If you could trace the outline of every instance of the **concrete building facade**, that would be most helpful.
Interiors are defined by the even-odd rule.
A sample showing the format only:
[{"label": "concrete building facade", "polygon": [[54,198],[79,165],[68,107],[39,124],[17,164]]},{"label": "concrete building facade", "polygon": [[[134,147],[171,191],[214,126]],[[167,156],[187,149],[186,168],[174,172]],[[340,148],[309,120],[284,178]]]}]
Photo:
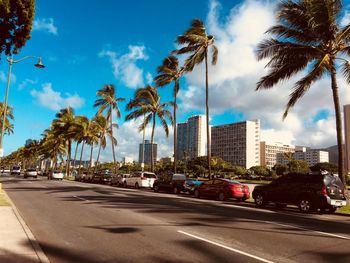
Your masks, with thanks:
[{"label": "concrete building facade", "polygon": [[182,160],[187,158],[192,159],[197,157],[206,155],[206,115],[196,115],[198,116],[193,116],[188,119],[186,123],[179,123],[177,126],[177,160]]},{"label": "concrete building facade", "polygon": [[215,126],[211,128],[211,146],[212,156],[217,156],[228,162],[248,168],[253,166],[260,165],[260,120],[255,120],[249,121],[239,122],[225,125]]},{"label": "concrete building facade", "polygon": [[277,158],[278,154],[282,154],[287,153],[289,152],[294,153],[295,149],[295,146],[293,145],[284,144],[279,142],[273,143],[268,143],[264,141],[260,143],[260,161],[261,165],[264,165],[270,168],[275,167],[273,166],[277,164]]},{"label": "concrete building facade", "polygon": [[348,105],[344,105],[344,124],[345,138],[344,157],[344,167],[349,173],[350,171],[350,104]]},{"label": "concrete building facade", "polygon": [[[150,140],[145,140],[144,151],[144,163],[147,164],[151,164],[151,157],[152,145]],[[153,157],[154,163],[156,162],[157,158],[157,144],[153,143]],[[139,146],[139,163],[142,163],[142,150],[143,146],[142,142]]]},{"label": "concrete building facade", "polygon": [[[292,155],[292,160],[302,160],[306,162],[310,166],[312,166],[318,163],[325,162],[329,162],[329,152],[316,149],[310,149],[309,147],[301,146],[295,146],[295,151]],[[277,163],[284,164],[288,164],[290,160],[286,159],[283,155],[282,153],[278,153],[277,156]]]}]

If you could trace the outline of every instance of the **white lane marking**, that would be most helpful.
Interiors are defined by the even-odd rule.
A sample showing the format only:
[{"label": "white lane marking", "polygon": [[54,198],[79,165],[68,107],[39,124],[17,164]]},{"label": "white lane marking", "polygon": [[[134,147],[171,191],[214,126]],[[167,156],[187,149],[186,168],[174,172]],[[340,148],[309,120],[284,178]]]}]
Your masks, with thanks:
[{"label": "white lane marking", "polygon": [[73,196],[73,197],[83,201],[88,201],[88,200],[77,196]]},{"label": "white lane marking", "polygon": [[[350,240],[350,237],[343,236],[330,233],[319,231],[314,230],[300,227],[292,225],[278,223],[267,221],[260,221],[268,224],[276,225],[298,229],[309,231],[317,233],[328,236],[330,236],[342,239],[349,240]],[[255,221],[259,221],[260,220],[253,220]]]},{"label": "white lane marking", "polygon": [[200,237],[194,235],[180,230],[176,231],[178,232],[191,237],[211,244],[214,245],[221,247],[234,252],[240,254],[250,257],[263,262],[270,263],[274,263],[273,261],[267,260],[263,258],[250,254],[249,253],[238,250],[213,241]]}]

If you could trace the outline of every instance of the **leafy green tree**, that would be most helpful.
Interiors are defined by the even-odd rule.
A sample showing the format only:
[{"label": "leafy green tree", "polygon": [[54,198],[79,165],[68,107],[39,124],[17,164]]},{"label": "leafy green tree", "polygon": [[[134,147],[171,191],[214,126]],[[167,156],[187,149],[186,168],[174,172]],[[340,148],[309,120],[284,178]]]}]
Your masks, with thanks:
[{"label": "leafy green tree", "polygon": [[195,65],[199,64],[205,61],[205,68],[206,90],[206,117],[207,139],[207,162],[209,173],[209,178],[211,178],[211,145],[210,141],[209,118],[209,101],[208,66],[208,53],[210,46],[212,53],[212,65],[216,64],[218,56],[218,50],[214,43],[214,36],[207,34],[206,29],[202,21],[194,19],[191,24],[190,28],[181,35],[177,37],[177,43],[182,47],[175,52],[178,54],[186,54],[190,53],[190,56],[185,60],[184,69],[185,72],[190,72],[194,70]]},{"label": "leafy green tree", "polygon": [[264,177],[268,176],[270,172],[269,173],[269,169],[265,166],[262,166],[258,165],[260,166],[254,166],[248,169],[253,172],[254,175],[256,175]]},{"label": "leafy green tree", "polygon": [[1,0],[0,3],[0,59],[3,52],[7,55],[16,54],[25,44],[28,39],[30,39],[30,33],[32,29],[32,25],[35,12],[35,0]]},{"label": "leafy green tree", "polygon": [[294,160],[289,163],[290,171],[291,172],[295,172],[302,173],[309,172],[311,171],[307,163],[303,160]]},{"label": "leafy green tree", "polygon": [[243,167],[239,165],[233,165],[231,169],[234,174],[240,176],[241,176],[247,173],[247,172],[246,168]]},{"label": "leafy green tree", "polygon": [[311,169],[311,171],[319,172],[320,171],[327,171],[332,173],[336,173],[338,172],[338,168],[337,165],[328,162],[324,162],[322,163],[318,163],[309,168]]},{"label": "leafy green tree", "polygon": [[[8,135],[12,133],[13,135],[13,130],[14,126],[13,125],[10,121],[10,120],[14,120],[13,112],[13,108],[12,107],[8,105],[6,109],[5,127],[5,134],[9,134]],[[0,112],[1,120],[3,119],[4,109],[4,103],[0,102]],[[2,129],[2,122],[0,125],[0,129]]]},{"label": "leafy green tree", "polygon": [[[269,58],[271,59],[267,64],[271,71],[258,82],[256,90],[269,89],[281,81],[288,79],[304,70],[306,71],[306,75],[294,84],[293,88],[283,116],[284,119],[292,107],[301,99],[314,83],[325,75],[331,76],[331,87],[336,118],[336,123],[338,150],[339,155],[338,170],[339,175],[344,183],[343,162],[343,146],[341,113],[338,90],[337,77],[337,73],[340,69],[346,81],[350,84],[350,63],[343,57],[348,57],[350,53],[349,39],[350,37],[350,25],[342,26],[340,24],[342,12],[342,1],[338,0],[299,0],[297,1],[282,1],[278,7],[277,16],[278,23],[267,31],[272,37],[261,42],[257,50],[258,60]],[[342,63],[339,68],[336,62],[338,58]]]},{"label": "leafy green tree", "polygon": [[273,171],[274,169],[277,175],[282,175],[288,171],[289,169],[287,165],[283,164],[277,164],[273,167]]},{"label": "leafy green tree", "polygon": [[95,101],[94,106],[99,108],[97,114],[98,115],[102,114],[105,110],[107,112],[106,117],[109,122],[109,126],[111,131],[111,136],[112,140],[111,141],[113,157],[114,163],[115,165],[114,170],[116,174],[117,172],[117,166],[115,154],[115,148],[114,150],[117,141],[114,140],[113,131],[113,112],[115,112],[117,118],[120,118],[121,116],[120,110],[118,104],[120,102],[125,101],[125,98],[117,98],[116,95],[116,89],[114,85],[110,84],[104,86],[102,89],[98,90],[96,94],[100,98]]},{"label": "leafy green tree", "polygon": [[162,65],[157,68],[157,71],[159,75],[155,77],[156,84],[158,87],[162,87],[171,83],[174,82],[173,96],[174,98],[174,109],[173,113],[174,121],[174,126],[173,124],[174,132],[174,173],[176,173],[177,157],[177,117],[176,113],[177,105],[177,95],[179,91],[180,87],[180,78],[183,72],[183,68],[180,67],[178,59],[175,56],[171,55],[164,59]]},{"label": "leafy green tree", "polygon": [[[154,134],[156,122],[156,118],[158,117],[167,137],[169,134],[169,130],[167,120],[173,125],[173,119],[171,113],[166,107],[170,106],[174,104],[171,102],[161,103],[159,95],[157,89],[149,85],[145,86],[147,87],[137,89],[134,96],[134,100],[131,100],[127,105],[127,110],[133,111],[127,115],[125,119],[127,121],[144,117],[143,123],[139,126],[139,131],[143,131],[150,122],[152,123],[151,146],[154,142]],[[154,172],[154,158],[153,147],[151,147],[151,171]]]}]

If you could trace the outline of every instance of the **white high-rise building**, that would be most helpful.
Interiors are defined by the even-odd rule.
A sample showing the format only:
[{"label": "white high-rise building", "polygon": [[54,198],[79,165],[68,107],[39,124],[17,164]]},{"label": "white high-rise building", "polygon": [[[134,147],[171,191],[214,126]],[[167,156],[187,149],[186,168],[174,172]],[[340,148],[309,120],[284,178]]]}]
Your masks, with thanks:
[{"label": "white high-rise building", "polygon": [[264,141],[260,143],[260,159],[261,165],[265,165],[270,168],[272,168],[276,163],[277,165],[277,156],[278,154],[289,153],[294,153],[295,149],[295,146],[291,145],[289,145],[277,142],[275,143],[268,143]]},{"label": "white high-rise building", "polygon": [[350,104],[344,106],[344,124],[345,138],[344,157],[345,155],[344,161],[345,159],[344,166],[347,171],[350,171]]},{"label": "white high-rise building", "polygon": [[260,165],[260,120],[254,120],[250,121],[246,121],[224,125],[214,126],[211,129],[211,144],[212,156],[216,156],[221,158],[226,161],[230,162],[233,164],[240,165],[246,168],[251,168],[249,167]]},{"label": "white high-rise building", "polygon": [[179,123],[177,127],[177,160],[181,160],[186,158],[193,159],[193,158],[206,155],[206,115],[198,115],[189,118],[186,123]]},{"label": "white high-rise building", "polygon": [[[292,155],[292,160],[302,160],[306,162],[310,166],[312,166],[318,163],[327,162],[329,162],[329,152],[316,149],[310,149],[309,147],[301,146],[295,146],[295,151]],[[277,163],[283,164],[287,164],[291,161],[284,157],[283,153],[277,153]]]}]

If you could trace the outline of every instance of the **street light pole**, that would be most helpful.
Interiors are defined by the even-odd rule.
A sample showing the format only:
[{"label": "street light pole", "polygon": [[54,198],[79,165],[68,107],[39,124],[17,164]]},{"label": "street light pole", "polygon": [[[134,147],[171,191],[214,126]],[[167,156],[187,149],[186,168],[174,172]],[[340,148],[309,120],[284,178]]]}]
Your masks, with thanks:
[{"label": "street light pole", "polygon": [[10,84],[12,69],[12,65],[26,59],[30,58],[34,58],[38,59],[38,61],[34,66],[38,68],[43,68],[45,67],[42,63],[41,57],[31,56],[27,56],[20,59],[16,60],[13,59],[13,56],[10,57],[12,58],[6,58],[9,64],[8,76],[7,83],[5,98],[5,102],[3,110],[2,126],[1,130],[0,141],[0,157],[3,157],[3,140],[5,128],[6,115],[7,111],[8,103],[8,96],[9,92]]}]

